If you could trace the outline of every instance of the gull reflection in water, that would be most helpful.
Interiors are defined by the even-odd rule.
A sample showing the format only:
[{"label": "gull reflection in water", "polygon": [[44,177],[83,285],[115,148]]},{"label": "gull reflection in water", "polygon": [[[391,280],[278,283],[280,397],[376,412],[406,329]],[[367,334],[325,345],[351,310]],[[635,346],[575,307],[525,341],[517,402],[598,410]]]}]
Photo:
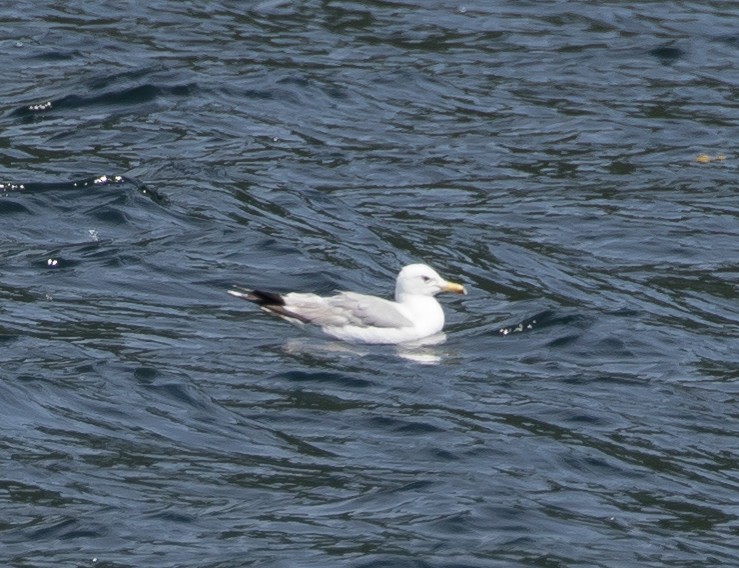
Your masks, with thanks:
[{"label": "gull reflection in water", "polygon": [[437,347],[446,341],[446,333],[440,332],[431,336],[415,341],[398,344],[394,346],[382,345],[366,345],[310,338],[291,338],[284,343],[283,350],[287,353],[293,355],[312,355],[327,354],[352,357],[363,357],[373,353],[372,349],[393,347],[397,356],[407,360],[422,364],[439,364],[442,360],[442,353]]},{"label": "gull reflection in water", "polygon": [[396,346],[396,352],[398,356],[404,359],[423,364],[436,364],[440,363],[442,359],[441,352],[437,347],[446,342],[446,333],[440,332],[416,341],[403,343]]}]

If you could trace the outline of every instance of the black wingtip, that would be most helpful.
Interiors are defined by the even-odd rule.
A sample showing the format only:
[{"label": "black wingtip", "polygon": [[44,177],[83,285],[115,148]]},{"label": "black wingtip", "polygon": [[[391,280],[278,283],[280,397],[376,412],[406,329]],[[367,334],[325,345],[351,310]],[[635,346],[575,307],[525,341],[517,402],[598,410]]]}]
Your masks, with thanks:
[{"label": "black wingtip", "polygon": [[285,304],[284,298],[278,293],[260,290],[251,290],[247,297],[247,299],[259,305],[269,305],[284,306]]},{"label": "black wingtip", "polygon": [[258,305],[267,307],[272,306],[284,306],[285,302],[283,298],[280,294],[268,291],[247,289],[240,289],[236,288],[228,291],[228,293],[236,297],[256,303]]},{"label": "black wingtip", "polygon": [[265,311],[283,318],[295,323],[310,323],[310,319],[298,314],[292,312],[285,307],[286,303],[284,299],[280,294],[268,291],[245,289],[234,289],[228,290],[228,293],[234,296],[254,303],[258,305]]}]

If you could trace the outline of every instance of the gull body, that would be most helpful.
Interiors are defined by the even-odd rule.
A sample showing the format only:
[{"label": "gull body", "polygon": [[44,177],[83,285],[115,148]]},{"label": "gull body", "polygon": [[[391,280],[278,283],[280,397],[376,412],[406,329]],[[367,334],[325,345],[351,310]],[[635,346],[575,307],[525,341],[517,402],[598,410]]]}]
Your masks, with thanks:
[{"label": "gull body", "polygon": [[264,310],[293,322],[318,326],[326,335],[345,341],[363,343],[384,343],[395,344],[418,340],[440,332],[445,324],[443,309],[434,296],[441,292],[467,294],[462,285],[447,281],[429,266],[422,264],[411,264],[403,268],[398,275],[395,288],[395,301],[353,292],[340,292],[331,296],[321,296],[309,293],[291,293],[283,294],[251,289],[229,290],[230,294],[257,304]]}]

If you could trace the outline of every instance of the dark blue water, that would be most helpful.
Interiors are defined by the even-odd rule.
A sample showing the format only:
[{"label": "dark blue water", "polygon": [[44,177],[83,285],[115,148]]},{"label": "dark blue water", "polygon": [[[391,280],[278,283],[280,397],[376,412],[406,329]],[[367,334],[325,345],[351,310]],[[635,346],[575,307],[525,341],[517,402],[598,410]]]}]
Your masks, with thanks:
[{"label": "dark blue water", "polygon": [[[737,189],[739,6],[734,2],[220,2],[203,4],[160,0],[150,3],[20,2],[0,8],[0,425],[0,564],[15,567],[238,567],[739,566],[739,303],[739,196]],[[327,293],[339,288],[390,296],[400,266],[424,261],[471,291],[465,298],[445,298],[447,343],[430,347],[349,346],[313,337],[225,294],[232,284]]]}]

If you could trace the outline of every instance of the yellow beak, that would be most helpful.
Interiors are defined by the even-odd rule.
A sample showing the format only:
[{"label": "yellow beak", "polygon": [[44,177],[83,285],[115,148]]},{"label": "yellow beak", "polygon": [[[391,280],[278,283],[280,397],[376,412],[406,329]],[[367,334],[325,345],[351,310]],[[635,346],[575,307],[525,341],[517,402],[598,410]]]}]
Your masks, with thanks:
[{"label": "yellow beak", "polygon": [[442,288],[442,292],[447,292],[459,294],[467,294],[466,289],[461,285],[456,283],[450,282],[446,282]]}]

